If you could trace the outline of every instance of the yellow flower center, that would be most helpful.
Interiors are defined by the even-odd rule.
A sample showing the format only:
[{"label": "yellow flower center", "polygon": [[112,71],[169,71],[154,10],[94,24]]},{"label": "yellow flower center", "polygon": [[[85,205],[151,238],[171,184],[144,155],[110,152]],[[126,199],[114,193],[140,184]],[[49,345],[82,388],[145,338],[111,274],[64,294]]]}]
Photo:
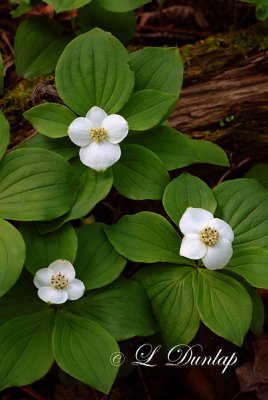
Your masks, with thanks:
[{"label": "yellow flower center", "polygon": [[200,233],[201,240],[207,245],[209,246],[213,246],[218,243],[219,237],[219,233],[217,230],[217,229],[210,227],[205,227]]},{"label": "yellow flower center", "polygon": [[57,274],[53,274],[51,278],[51,283],[52,287],[58,289],[62,289],[69,285],[69,280],[62,274],[60,272]]},{"label": "yellow flower center", "polygon": [[99,143],[103,141],[106,137],[106,130],[103,128],[92,128],[91,131],[91,135],[92,139]]}]

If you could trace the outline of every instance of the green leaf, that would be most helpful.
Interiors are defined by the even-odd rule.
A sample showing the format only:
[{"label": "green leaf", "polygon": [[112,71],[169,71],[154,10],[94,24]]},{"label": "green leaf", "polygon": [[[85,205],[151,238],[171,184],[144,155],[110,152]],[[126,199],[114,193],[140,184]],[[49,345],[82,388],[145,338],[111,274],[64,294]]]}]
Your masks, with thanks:
[{"label": "green leaf", "polygon": [[89,319],[74,315],[70,313],[58,312],[56,316],[56,323],[53,335],[53,349],[56,361],[60,368],[75,378],[100,391],[106,394],[109,392],[118,372],[118,367],[111,365],[110,358],[112,354],[119,351],[116,341],[99,325]]},{"label": "green leaf", "polygon": [[131,132],[124,142],[128,143],[132,143],[141,145],[146,147],[155,153],[163,162],[166,166],[168,170],[172,170],[184,167],[196,163],[208,163],[223,166],[228,166],[229,163],[225,153],[222,149],[213,143],[188,138],[187,136],[181,133],[176,130],[166,126],[159,126],[141,135],[137,135],[138,132]]},{"label": "green leaf", "polygon": [[53,71],[60,56],[64,48],[68,42],[66,38],[62,36],[62,26],[57,22],[46,17],[33,17],[23,21],[18,28],[16,33],[14,46],[15,58],[15,63],[18,75],[27,79],[31,77],[46,74]]},{"label": "green leaf", "polygon": [[179,256],[179,252],[181,239],[175,230],[163,216],[150,212],[141,212],[133,215],[127,215],[123,217],[115,224],[104,229],[108,238],[117,251],[125,257],[132,261],[149,263],[156,262],[169,262],[177,264],[191,265],[191,261]]},{"label": "green leaf", "polygon": [[36,106],[26,111],[23,115],[32,125],[38,132],[42,134],[51,138],[60,138],[68,135],[68,128],[71,123],[77,116],[68,108],[63,105],[54,103],[45,103]]},{"label": "green leaf", "polygon": [[92,106],[98,106],[104,109],[108,113],[114,113],[121,109],[130,97],[134,84],[134,74],[129,68],[127,63],[128,57],[127,51],[119,41],[110,34],[99,29],[95,28],[89,32],[79,36],[68,45],[61,56],[56,69],[56,85],[60,96],[67,105],[79,115],[84,116]]},{"label": "green leaf", "polygon": [[10,131],[9,124],[4,114],[0,111],[0,160],[1,160],[5,153],[9,144],[10,138]]},{"label": "green leaf", "polygon": [[14,284],[18,279],[23,267],[25,258],[25,245],[23,240],[20,234],[11,224],[6,221],[0,219],[0,296],[7,292]]},{"label": "green leaf", "polygon": [[28,4],[33,3],[31,2],[36,0],[10,0],[10,2],[11,4],[24,3]]},{"label": "green leaf", "polygon": [[267,228],[268,220],[268,193],[260,183],[254,180],[248,179],[238,179],[231,181],[227,181],[221,184],[214,189],[214,194],[218,203],[217,216],[230,224],[234,231],[234,240],[233,245],[235,249],[246,247],[263,247],[268,248],[268,232]]},{"label": "green leaf", "polygon": [[[40,310],[32,313],[27,313],[27,303],[23,302],[23,297],[18,297],[16,304],[13,304],[13,313],[11,317],[6,319],[1,319],[0,332],[0,346],[1,356],[0,379],[0,390],[14,386],[22,386],[30,384],[43,377],[48,371],[52,365],[53,359],[51,340],[53,325],[54,312],[46,306],[46,308],[40,308]],[[8,297],[0,300],[1,311],[4,303],[8,307],[9,304]],[[11,308],[12,306],[12,297],[11,299]]]},{"label": "green leaf", "polygon": [[133,94],[120,112],[120,113],[127,121],[130,129],[136,131],[142,131],[150,129],[157,125],[166,120],[176,105],[177,97],[173,95],[154,90],[142,90]]},{"label": "green leaf", "polygon": [[217,205],[214,195],[210,188],[200,179],[187,173],[183,173],[178,177],[172,180],[166,187],[163,198],[163,204],[166,212],[177,226],[183,214],[188,207],[202,208],[214,213],[216,209]]},{"label": "green leaf", "polygon": [[119,276],[126,264],[126,260],[119,254],[115,250],[108,240],[103,230],[104,224],[97,223],[93,223],[77,229],[78,243],[78,252],[75,264],[75,268],[79,277],[84,283],[87,290],[104,286],[112,282]]},{"label": "green leaf", "polygon": [[263,163],[259,163],[251,168],[244,176],[247,178],[252,178],[258,180],[268,191],[268,164]]},{"label": "green leaf", "polygon": [[111,189],[113,182],[113,175],[111,170],[107,170],[103,172],[97,172],[85,166],[78,160],[74,160],[71,164],[73,169],[78,177],[81,185],[78,191],[77,197],[75,202],[68,215],[65,217],[65,221],[84,217],[87,214],[102,200],[108,195]]},{"label": "green leaf", "polygon": [[169,264],[164,265],[157,265],[146,267],[133,276],[137,279],[145,289],[150,300],[153,311],[155,317],[165,344],[169,350],[174,346],[181,343],[186,344],[190,342],[198,331],[200,321],[195,304],[193,288],[194,280],[196,274],[196,270],[190,267],[176,266]]},{"label": "green leaf", "polygon": [[267,266],[268,262],[268,250],[262,248],[254,247],[252,248],[242,248],[235,251],[231,260],[228,265],[225,269],[233,272],[241,276],[254,287],[268,289],[268,270]]},{"label": "green leaf", "polygon": [[121,13],[117,13],[109,11],[105,9],[95,0],[79,11],[77,21],[79,25],[83,32],[89,31],[91,29],[97,27],[112,33],[116,37],[123,43],[127,43],[133,36],[136,26],[136,22],[135,13],[132,11]]},{"label": "green leaf", "polygon": [[147,89],[153,89],[172,94],[178,96],[181,90],[183,79],[183,63],[178,50],[177,47],[169,48],[146,47],[146,48],[130,53],[130,61],[129,61],[131,69],[135,72],[136,79],[135,80],[135,91]]},{"label": "green leaf", "polygon": [[77,181],[72,169],[66,160],[52,152],[46,150],[36,149],[19,149],[6,155],[1,162],[0,177],[0,217],[22,221],[47,220],[55,218],[69,211],[75,199]]},{"label": "green leaf", "polygon": [[124,12],[130,11],[140,7],[152,1],[150,0],[127,0],[129,1],[123,0],[97,0],[100,5],[104,8],[110,11],[117,12],[121,13]]},{"label": "green leaf", "polygon": [[4,86],[4,66],[2,56],[0,51],[0,95],[3,94]]},{"label": "green leaf", "polygon": [[191,143],[192,148],[195,153],[193,160],[191,163],[206,163],[225,167],[230,166],[229,161],[225,152],[225,151],[214,143],[208,141],[200,140],[196,140],[192,139],[190,145]]},{"label": "green leaf", "polygon": [[257,4],[256,11],[256,16],[259,20],[263,21],[267,19],[268,17],[268,4],[267,0],[263,0],[265,1],[261,1]]},{"label": "green leaf", "polygon": [[63,157],[67,160],[78,156],[79,152],[79,147],[75,145],[70,141],[69,137],[65,137],[56,139],[52,139],[47,137],[40,134],[37,135],[28,140],[18,147],[23,148],[38,148],[52,151],[58,154]]},{"label": "green leaf", "polygon": [[91,0],[44,0],[45,3],[52,5],[55,9],[57,13],[63,12],[64,11],[73,10],[81,7],[89,3],[90,3]]},{"label": "green leaf", "polygon": [[0,300],[0,326],[8,320],[21,316],[32,315],[37,313],[42,312],[48,308],[47,304],[40,300],[37,294],[38,289],[34,286],[33,281],[33,277],[24,269],[19,279],[16,283]]},{"label": "green leaf", "polygon": [[242,345],[245,335],[250,327],[252,316],[252,303],[249,295],[244,287],[234,279],[218,271],[199,269],[198,280],[197,301],[197,308],[200,316],[204,324],[216,334],[225,338],[238,346]]},{"label": "green leaf", "polygon": [[76,200],[68,213],[50,222],[43,222],[38,224],[38,228],[41,233],[49,232],[59,228],[61,226],[68,221],[81,218],[87,215],[95,206],[98,203],[106,197],[110,191],[113,183],[113,176],[111,168],[103,172],[97,172],[92,169],[85,166],[81,163],[79,159],[77,159],[70,162],[77,177],[77,182],[76,186],[78,189]]},{"label": "green leaf", "polygon": [[222,272],[232,277],[242,284],[247,291],[250,297],[252,304],[253,308],[252,309],[252,318],[251,322],[250,329],[255,335],[259,335],[262,333],[265,316],[265,312],[263,303],[262,299],[258,293],[255,288],[254,288],[240,275],[238,275],[234,272],[233,272],[231,268],[226,267]]},{"label": "green leaf", "polygon": [[135,145],[122,145],[122,155],[120,159],[113,167],[114,181],[114,185],[118,192],[128,198],[136,200],[149,199],[156,200],[161,199],[165,188],[169,180],[169,176],[168,173],[160,159],[152,152],[141,146]]},{"label": "green leaf", "polygon": [[265,315],[264,307],[263,302],[260,296],[256,290],[256,289],[251,286],[241,275],[237,275],[231,268],[225,267],[221,272],[230,276],[236,280],[243,285],[243,286],[247,291],[251,299],[253,308],[252,309],[252,319],[250,327],[250,329],[254,334],[259,335],[262,333]]},{"label": "green leaf", "polygon": [[143,134],[129,134],[125,140],[125,143],[142,145],[155,153],[165,165],[168,170],[178,169],[191,164],[193,160],[193,150],[191,144],[192,140],[188,139],[185,135],[173,129],[166,126],[159,126]]},{"label": "green leaf", "polygon": [[251,298],[252,303],[253,307],[252,315],[252,319],[250,328],[252,332],[256,335],[260,335],[262,332],[265,319],[265,311],[263,302],[261,297],[254,288],[252,288],[249,284],[246,288]]},{"label": "green leaf", "polygon": [[13,18],[16,18],[21,16],[32,9],[34,5],[31,3],[37,3],[37,1],[33,2],[35,1],[30,2],[26,1],[20,3],[15,10],[11,11],[10,15],[11,14]]},{"label": "green leaf", "polygon": [[76,257],[78,242],[74,228],[70,224],[66,224],[56,231],[46,234],[40,234],[34,223],[24,223],[20,225],[20,231],[25,241],[27,251],[26,252],[26,268],[34,275],[38,269],[46,268],[54,261],[58,259],[66,259],[72,263],[73,263]]},{"label": "green leaf", "polygon": [[49,370],[53,362],[53,355],[51,349],[51,337],[53,326],[52,313],[47,310],[43,312],[31,315],[13,318],[0,326],[0,344],[1,358],[0,379],[0,390],[14,386],[22,386],[30,384],[43,377]]},{"label": "green leaf", "polygon": [[136,282],[126,280],[122,278],[99,290],[93,292],[89,292],[76,302],[68,303],[68,311],[80,316],[89,318],[99,324],[117,340],[125,340],[134,336],[149,336],[156,332],[156,328],[155,323],[147,296],[141,285]]}]

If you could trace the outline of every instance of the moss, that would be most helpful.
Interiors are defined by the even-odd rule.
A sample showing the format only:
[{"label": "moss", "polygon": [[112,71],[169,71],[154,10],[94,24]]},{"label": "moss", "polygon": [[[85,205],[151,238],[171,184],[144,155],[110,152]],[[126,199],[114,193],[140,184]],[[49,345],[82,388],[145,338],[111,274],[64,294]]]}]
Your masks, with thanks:
[{"label": "moss", "polygon": [[51,75],[47,76],[37,77],[27,80],[22,80],[9,90],[5,92],[3,97],[0,100],[0,107],[4,112],[6,116],[12,119],[13,113],[23,112],[31,106],[32,100],[32,91],[36,84],[44,80],[51,79]]},{"label": "moss", "polygon": [[[224,67],[225,63],[222,56],[230,56],[240,54],[246,57],[252,50],[261,51],[268,48],[268,21],[265,21],[252,26],[245,30],[231,31],[230,33],[215,35],[192,45],[186,45],[181,48],[180,52],[186,67],[193,67],[196,59],[201,60],[201,73],[203,74],[212,70]],[[211,61],[209,65],[204,65],[202,70],[202,59],[209,55],[211,56]]]},{"label": "moss", "polygon": [[16,144],[18,142],[26,136],[31,127],[28,123],[23,117],[23,112],[32,107],[32,92],[34,87],[40,82],[46,80],[51,79],[51,75],[47,76],[37,77],[27,80],[22,80],[15,85],[10,89],[4,92],[4,96],[0,98],[0,108],[4,113],[10,124],[11,132],[11,140],[12,144]]},{"label": "moss", "polygon": [[11,90],[7,91],[4,97],[0,101],[0,106],[4,111],[7,117],[13,118],[14,112],[16,113],[22,110],[25,110],[31,98],[32,86],[26,81],[21,81],[15,86]]},{"label": "moss", "polygon": [[235,32],[231,35],[230,40],[230,44],[238,51],[245,56],[253,50],[265,50],[268,46],[268,21],[260,23],[251,27],[245,31],[241,30],[242,31]]}]

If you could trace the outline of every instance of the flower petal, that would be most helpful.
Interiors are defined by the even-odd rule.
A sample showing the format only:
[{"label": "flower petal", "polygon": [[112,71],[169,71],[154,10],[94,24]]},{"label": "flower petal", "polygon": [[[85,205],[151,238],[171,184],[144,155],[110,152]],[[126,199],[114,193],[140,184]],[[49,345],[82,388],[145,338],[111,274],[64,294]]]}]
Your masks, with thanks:
[{"label": "flower petal", "polygon": [[204,262],[205,267],[211,270],[221,269],[225,266],[226,266],[230,259],[232,255],[233,251],[232,246],[229,240],[222,238],[220,238],[220,239],[216,245],[209,247],[207,253],[204,258],[202,258],[203,264]]},{"label": "flower petal", "polygon": [[34,285],[38,288],[40,288],[44,286],[50,286],[53,273],[49,268],[42,268],[37,271],[34,278]]},{"label": "flower petal", "polygon": [[69,126],[68,130],[68,134],[72,142],[81,147],[83,146],[87,146],[92,140],[91,135],[91,130],[93,127],[92,123],[87,118],[81,117],[77,117],[79,118],[74,119],[70,125]]},{"label": "flower petal", "polygon": [[68,261],[63,259],[59,259],[50,264],[48,268],[52,270],[55,274],[61,273],[63,275],[70,281],[72,281],[75,277],[75,270],[72,264]]},{"label": "flower petal", "polygon": [[91,108],[86,115],[86,118],[91,122],[93,127],[95,128],[99,128],[102,127],[102,123],[105,118],[107,117],[107,113],[102,109],[99,107],[95,106]]},{"label": "flower petal", "polygon": [[217,229],[220,235],[220,237],[224,238],[232,242],[234,238],[234,233],[230,225],[221,219],[216,218],[211,221],[210,220],[209,226],[213,227]]},{"label": "flower petal", "polygon": [[102,126],[106,131],[108,143],[109,142],[113,144],[116,144],[120,142],[127,136],[129,128],[128,125],[127,121],[121,116],[117,114],[111,114],[105,118],[102,124]]},{"label": "flower petal", "polygon": [[74,279],[66,288],[65,290],[67,291],[69,300],[75,300],[83,296],[85,290],[85,286],[83,282],[82,281],[78,279]]},{"label": "flower petal", "polygon": [[200,259],[205,256],[205,255],[207,251],[207,246],[201,241],[200,236],[201,235],[195,234],[190,233],[185,235],[182,241],[180,249],[180,255],[188,258],[196,260]]},{"label": "flower petal", "polygon": [[204,227],[213,219],[213,214],[205,209],[188,207],[185,212],[181,218],[179,222],[179,227],[181,231],[184,235],[191,233],[197,233],[199,234]]},{"label": "flower petal", "polygon": [[68,297],[68,295],[67,291],[63,290],[59,290],[52,287],[41,287],[38,291],[38,295],[41,299],[47,303],[54,304],[61,304],[67,301]]},{"label": "flower petal", "polygon": [[79,153],[81,162],[91,168],[97,171],[103,171],[118,161],[121,155],[121,150],[119,144],[111,144],[106,141],[99,143],[94,141],[87,146],[81,148]]}]

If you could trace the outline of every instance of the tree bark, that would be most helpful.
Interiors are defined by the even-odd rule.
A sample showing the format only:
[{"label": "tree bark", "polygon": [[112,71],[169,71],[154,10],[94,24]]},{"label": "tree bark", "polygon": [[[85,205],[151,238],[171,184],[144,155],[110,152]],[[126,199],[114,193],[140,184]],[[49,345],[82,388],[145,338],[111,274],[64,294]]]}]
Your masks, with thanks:
[{"label": "tree bark", "polygon": [[[268,50],[258,50],[259,47],[268,48],[268,24],[263,24],[256,27],[252,27],[246,32],[241,33],[251,45],[242,52],[238,50],[237,41],[232,43],[232,35],[225,37],[219,36],[214,38],[213,48],[209,50],[206,40],[190,47],[189,51],[191,55],[190,66],[186,67],[184,85],[177,107],[170,119],[171,126],[195,138],[208,139],[216,142],[225,148],[237,163],[248,157],[253,161],[267,161],[268,151]],[[265,40],[262,44],[258,40]],[[183,55],[186,48],[182,48]]]},{"label": "tree bark", "polygon": [[257,118],[259,125],[267,123],[268,109],[268,50],[249,58],[241,60],[233,67],[202,82],[195,82],[184,87],[181,97],[176,110],[170,119],[172,126],[189,133],[196,133],[201,132],[212,127],[218,127],[224,123],[225,118],[232,116],[230,120],[241,121],[249,123]]}]

